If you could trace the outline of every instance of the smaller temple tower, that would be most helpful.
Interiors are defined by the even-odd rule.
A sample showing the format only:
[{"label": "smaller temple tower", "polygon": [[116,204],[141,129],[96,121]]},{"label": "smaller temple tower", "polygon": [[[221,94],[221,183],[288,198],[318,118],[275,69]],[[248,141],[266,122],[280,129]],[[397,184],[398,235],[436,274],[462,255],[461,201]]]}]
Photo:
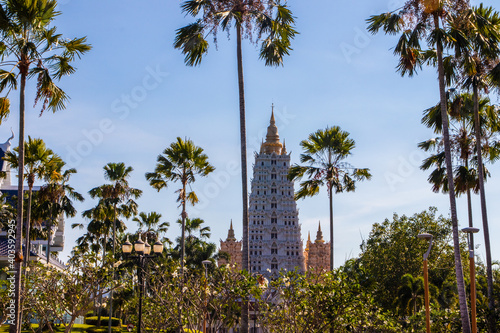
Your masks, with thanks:
[{"label": "smaller temple tower", "polygon": [[230,255],[229,263],[225,258],[220,258],[217,263],[219,267],[228,263],[232,265],[235,264],[238,270],[242,268],[242,242],[236,240],[234,231],[233,227],[231,219],[230,227],[226,241],[220,240],[220,252],[224,252]]},{"label": "smaller temple tower", "polygon": [[304,253],[305,261],[307,270],[328,270],[330,263],[330,243],[327,243],[324,241],[320,222],[319,224],[316,239],[312,244],[309,233],[308,239]]}]

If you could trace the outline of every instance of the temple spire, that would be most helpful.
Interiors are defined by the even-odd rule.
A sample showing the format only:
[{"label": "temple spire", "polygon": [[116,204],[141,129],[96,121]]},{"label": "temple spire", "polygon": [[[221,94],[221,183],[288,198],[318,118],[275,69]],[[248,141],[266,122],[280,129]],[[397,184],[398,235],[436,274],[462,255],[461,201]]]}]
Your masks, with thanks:
[{"label": "temple spire", "polygon": [[265,142],[262,146],[264,153],[269,154],[274,153],[281,154],[282,146],[280,142],[278,130],[275,119],[274,114],[274,103],[272,106],[272,112],[269,125],[267,129],[267,133]]},{"label": "temple spire", "polygon": [[228,232],[228,236],[226,240],[227,241],[236,241],[235,234],[233,228],[232,220],[231,218],[230,227],[230,228]]},{"label": "temple spire", "polygon": [[323,235],[322,233],[320,221],[319,222],[318,229],[316,238],[315,243],[324,243]]}]

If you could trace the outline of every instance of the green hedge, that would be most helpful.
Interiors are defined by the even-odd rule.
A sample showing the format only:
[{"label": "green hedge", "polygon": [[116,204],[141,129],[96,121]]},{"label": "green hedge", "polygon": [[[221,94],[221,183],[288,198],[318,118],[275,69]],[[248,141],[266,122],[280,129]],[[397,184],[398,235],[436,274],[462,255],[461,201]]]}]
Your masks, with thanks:
[{"label": "green hedge", "polygon": [[[86,332],[89,333],[107,333],[108,331],[108,327],[103,327],[99,328],[95,327],[90,327],[86,329]],[[122,331],[120,327],[112,327],[112,332],[115,333],[121,333]]]},{"label": "green hedge", "polygon": [[[93,316],[91,317],[86,317],[85,320],[85,324],[89,325],[93,325],[98,326],[98,318],[97,316]],[[112,317],[112,326],[121,328],[122,324],[122,323],[121,319]],[[109,317],[101,317],[101,322],[100,320],[101,326],[106,326],[108,325]]]}]

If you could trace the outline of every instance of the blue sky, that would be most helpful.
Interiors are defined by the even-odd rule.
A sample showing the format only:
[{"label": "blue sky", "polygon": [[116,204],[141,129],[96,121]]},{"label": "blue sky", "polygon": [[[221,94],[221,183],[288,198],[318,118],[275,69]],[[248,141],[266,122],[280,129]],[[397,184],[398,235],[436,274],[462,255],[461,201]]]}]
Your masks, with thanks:
[{"label": "blue sky", "polygon": [[[129,183],[145,192],[138,201],[140,212],[158,211],[172,225],[167,235],[173,240],[180,232],[175,222],[180,212],[175,201],[177,184],[158,193],[147,184],[143,175],[154,169],[157,155],[178,136],[191,138],[196,144],[204,148],[216,170],[210,177],[198,180],[193,187],[202,200],[198,206],[189,209],[190,217],[202,217],[212,229],[212,242],[226,237],[229,221],[233,220],[237,237],[241,237],[241,187],[239,161],[239,127],[235,38],[220,33],[217,47],[211,42],[209,52],[200,67],[185,67],[181,53],[172,47],[176,29],[192,21],[180,12],[180,1],[152,0],[145,2],[125,0],[119,2],[63,0],[58,7],[63,14],[56,19],[57,30],[67,37],[87,36],[94,49],[77,62],[77,73],[62,80],[61,85],[71,97],[67,110],[38,117],[39,107],[27,111],[26,132],[34,137],[40,137],[71,166],[79,170],[71,182],[80,193],[104,183],[102,167],[109,162],[123,162],[135,168]],[[426,174],[418,169],[425,154],[418,150],[417,143],[433,137],[433,133],[420,124],[422,110],[438,102],[438,90],[435,69],[425,69],[415,78],[402,78],[395,72],[396,58],[391,54],[396,38],[382,35],[371,36],[366,31],[365,19],[372,15],[400,7],[403,1],[374,1],[362,0],[343,2],[319,0],[312,1],[288,1],[296,18],[299,34],[293,44],[294,49],[282,68],[267,68],[258,58],[258,46],[245,42],[243,49],[247,110],[248,157],[250,170],[269,121],[272,102],[275,106],[277,125],[295,164],[299,161],[299,142],[318,129],[337,124],[357,141],[350,164],[370,168],[373,175],[372,181],[359,184],[355,193],[335,195],[335,265],[358,255],[360,242],[368,237],[372,224],[392,217],[393,213],[412,215],[431,206],[437,206],[440,214],[448,215],[449,201],[447,195],[431,193]],[[314,237],[319,220],[327,237],[328,200],[324,190],[319,196],[298,201],[303,240],[309,230]],[[500,165],[489,166],[492,176],[486,185],[493,258],[499,260],[500,245],[495,241],[500,235],[498,201],[500,197]],[[17,134],[17,102],[13,100],[13,114],[0,128],[0,142],[9,137],[11,126]],[[69,229],[71,222],[86,222],[79,216],[67,221],[65,257],[76,239],[84,231]],[[467,224],[465,198],[458,198],[460,226]],[[473,202],[476,225],[481,228],[478,197]],[[79,212],[96,204],[86,194],[87,200],[78,206]],[[27,106],[32,106],[34,82],[30,82]],[[128,222],[129,229],[136,230],[135,223]],[[481,235],[475,242],[483,244]],[[481,246],[478,254],[484,258]]]}]

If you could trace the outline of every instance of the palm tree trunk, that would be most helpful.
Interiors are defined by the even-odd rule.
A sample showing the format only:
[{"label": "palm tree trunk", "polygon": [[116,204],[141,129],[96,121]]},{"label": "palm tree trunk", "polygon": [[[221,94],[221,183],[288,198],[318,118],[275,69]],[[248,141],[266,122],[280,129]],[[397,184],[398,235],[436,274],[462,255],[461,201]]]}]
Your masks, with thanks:
[{"label": "palm tree trunk", "polygon": [[112,270],[111,275],[112,279],[111,284],[112,282],[112,287],[110,292],[109,305],[108,327],[108,333],[111,333],[112,329],[113,305],[112,307],[113,294],[114,286],[115,273],[114,262],[115,256],[116,234],[116,203],[115,201],[113,208],[113,234],[112,255],[112,261],[111,259],[112,266]]},{"label": "palm tree trunk", "polygon": [[496,332],[494,315],[495,305],[493,291],[492,263],[491,258],[491,252],[489,230],[485,193],[484,178],[484,174],[482,156],[482,152],[479,111],[479,93],[477,84],[474,84],[473,92],[474,104],[474,126],[476,141],[476,150],[478,165],[478,172],[480,192],[480,200],[482,217],[486,256],[487,282],[487,292],[489,312],[488,319],[488,333]]},{"label": "palm tree trunk", "polygon": [[47,246],[46,253],[46,257],[47,265],[49,265],[50,258],[51,238],[51,232],[53,223],[52,219],[53,218],[49,219],[49,222],[47,226],[48,233]]},{"label": "palm tree trunk", "polygon": [[[242,220],[243,228],[242,269],[248,271],[249,271],[248,231],[248,199],[247,176],[247,159],[245,107],[244,85],[242,55],[242,29],[240,23],[236,23],[237,39],[237,56],[238,76],[239,98],[240,120],[240,133],[241,155],[242,183],[242,203],[243,213]],[[249,305],[247,299],[244,299],[242,306],[241,333],[248,333],[248,310]]]},{"label": "palm tree trunk", "polygon": [[333,195],[332,184],[330,184],[329,187],[328,191],[329,199],[329,211],[330,217],[329,215],[330,221],[330,270],[333,271],[334,269],[334,233],[333,212]]},{"label": "palm tree trunk", "polygon": [[26,74],[24,70],[21,74],[20,95],[19,134],[19,144],[18,148],[19,152],[18,171],[18,189],[17,212],[16,239],[15,248],[16,258],[14,266],[15,276],[15,325],[10,325],[10,332],[16,331],[20,333],[22,317],[21,298],[21,284],[22,276],[20,255],[22,255],[22,235],[23,213],[23,205],[24,193],[23,189],[24,183],[24,142],[25,112],[25,89],[27,73],[27,68],[26,70]]},{"label": "palm tree trunk", "polygon": [[26,236],[25,244],[26,249],[25,250],[24,263],[25,267],[28,265],[30,257],[30,251],[31,241],[30,237],[31,217],[31,212],[32,196],[33,182],[30,180],[28,180],[29,184],[27,211],[25,228]]},{"label": "palm tree trunk", "polygon": [[[452,228],[454,247],[455,273],[456,275],[462,326],[463,333],[471,333],[471,327],[468,312],[463,273],[460,251],[460,242],[458,228],[458,224],[453,174],[450,145],[446,97],[444,76],[443,53],[443,46],[439,40],[436,44],[438,63],[438,73],[440,96],[441,115],[445,153],[449,194],[451,216],[452,222]],[[440,29],[438,13],[434,13],[434,29]]]},{"label": "palm tree trunk", "polygon": [[180,285],[180,290],[181,300],[179,304],[179,314],[178,318],[179,324],[179,333],[184,332],[182,318],[182,302],[184,298],[183,295],[184,273],[185,249],[185,229],[187,213],[186,212],[186,186],[187,182],[185,174],[187,173],[183,169],[183,177],[182,182],[183,188],[181,201],[182,205],[181,222],[182,220],[181,231],[181,263],[180,282],[179,287]]}]

